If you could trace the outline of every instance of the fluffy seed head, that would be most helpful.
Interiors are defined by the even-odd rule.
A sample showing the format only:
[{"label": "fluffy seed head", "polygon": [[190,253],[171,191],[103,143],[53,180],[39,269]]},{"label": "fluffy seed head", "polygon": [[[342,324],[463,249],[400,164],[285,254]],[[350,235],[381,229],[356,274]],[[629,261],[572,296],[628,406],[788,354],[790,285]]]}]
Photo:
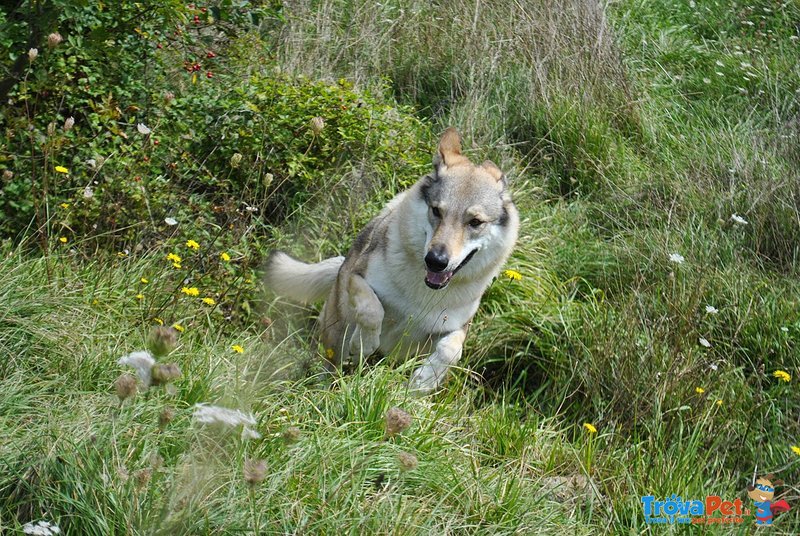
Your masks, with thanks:
[{"label": "fluffy seed head", "polygon": [[118,377],[114,384],[116,393],[120,400],[121,401],[134,397],[137,391],[137,380],[132,374],[124,373]]},{"label": "fluffy seed head", "polygon": [[147,347],[154,356],[161,357],[165,356],[171,352],[176,346],[177,334],[176,330],[171,327],[161,326],[156,326],[151,332],[147,341]]},{"label": "fluffy seed head", "polygon": [[3,171],[3,176],[2,174],[3,179],[7,181],[11,180],[14,176],[14,173],[11,171],[7,169]]},{"label": "fluffy seed head", "polygon": [[418,465],[418,460],[416,456],[410,453],[404,452],[400,452],[397,457],[400,468],[403,471],[410,471],[416,469]]},{"label": "fluffy seed head", "polygon": [[176,363],[170,363],[166,364],[157,364],[152,367],[152,380],[154,385],[162,385],[171,383],[180,378],[182,373],[179,367]]},{"label": "fluffy seed head", "polygon": [[266,461],[261,459],[245,459],[243,470],[245,481],[249,484],[253,486],[263,482],[266,476],[267,468]]},{"label": "fluffy seed head", "polygon": [[54,32],[48,35],[47,43],[48,41],[48,46],[52,48],[58,46],[63,40],[62,36],[57,32]]},{"label": "fluffy seed head", "polygon": [[28,52],[28,56],[29,60],[31,63],[38,57],[38,53],[39,53],[37,48],[30,48]]},{"label": "fluffy seed head", "polygon": [[284,430],[283,435],[284,440],[288,443],[294,443],[300,440],[302,433],[298,427],[294,426],[290,426]]},{"label": "fluffy seed head", "polygon": [[385,417],[386,435],[388,437],[392,437],[403,432],[405,430],[410,426],[412,419],[411,415],[405,411],[397,407],[392,407],[387,412]]},{"label": "fluffy seed head", "polygon": [[168,406],[163,409],[159,415],[159,427],[162,429],[166,427],[175,417],[175,412],[174,408]]}]

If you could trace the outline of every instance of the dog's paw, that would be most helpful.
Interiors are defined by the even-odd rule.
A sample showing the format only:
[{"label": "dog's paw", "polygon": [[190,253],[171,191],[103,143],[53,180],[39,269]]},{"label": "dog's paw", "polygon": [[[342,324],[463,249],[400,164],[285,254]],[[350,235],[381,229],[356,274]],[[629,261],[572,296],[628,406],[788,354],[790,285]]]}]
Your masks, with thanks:
[{"label": "dog's paw", "polygon": [[373,354],[380,347],[380,329],[375,329],[363,328],[357,325],[350,340],[349,351],[350,355],[361,357],[367,357]]},{"label": "dog's paw", "polygon": [[430,365],[423,365],[414,371],[409,381],[409,390],[417,394],[422,395],[428,394],[434,391],[440,387],[444,379],[446,372],[445,370],[438,370],[434,367]]}]

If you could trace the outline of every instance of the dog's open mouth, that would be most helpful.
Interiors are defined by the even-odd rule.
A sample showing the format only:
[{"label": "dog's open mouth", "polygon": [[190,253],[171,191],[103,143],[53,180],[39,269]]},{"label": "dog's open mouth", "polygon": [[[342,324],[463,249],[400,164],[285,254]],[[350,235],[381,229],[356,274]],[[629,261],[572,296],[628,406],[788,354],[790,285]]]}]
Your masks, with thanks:
[{"label": "dog's open mouth", "polygon": [[477,251],[477,248],[469,253],[458,267],[454,270],[450,271],[434,272],[430,270],[427,271],[425,281],[426,285],[431,288],[436,290],[445,288],[452,278],[455,273],[456,273],[464,266],[468,263]]}]

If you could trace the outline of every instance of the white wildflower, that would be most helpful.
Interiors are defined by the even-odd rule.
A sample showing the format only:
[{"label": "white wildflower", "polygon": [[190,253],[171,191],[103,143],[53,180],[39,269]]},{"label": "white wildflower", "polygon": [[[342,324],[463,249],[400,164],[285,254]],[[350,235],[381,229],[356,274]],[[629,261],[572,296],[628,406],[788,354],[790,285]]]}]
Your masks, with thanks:
[{"label": "white wildflower", "polygon": [[32,62],[37,58],[39,53],[37,48],[30,48],[28,52],[29,62]]},{"label": "white wildflower", "polygon": [[178,224],[177,220],[171,217],[168,217],[164,219],[164,221],[165,223],[170,226],[174,226]]},{"label": "white wildflower", "polygon": [[123,366],[129,366],[136,369],[138,375],[143,384],[147,387],[150,386],[152,379],[152,368],[155,364],[155,360],[149,351],[135,351],[120,358],[117,363]]},{"label": "white wildflower", "polygon": [[83,195],[84,199],[89,199],[93,198],[94,194],[93,190],[90,185],[89,187],[88,185],[84,188]]},{"label": "white wildflower", "polygon": [[22,528],[25,534],[41,536],[49,536],[62,533],[60,529],[56,524],[45,521],[40,521],[35,524],[28,522]]},{"label": "white wildflower", "polygon": [[718,309],[711,305],[706,305],[705,309],[706,313],[711,314],[716,314],[719,312]]},{"label": "white wildflower", "polygon": [[736,223],[742,225],[747,225],[748,221],[744,218],[734,213],[731,217],[730,219]]},{"label": "white wildflower", "polygon": [[242,435],[242,439],[257,439],[261,437],[259,433],[251,428],[256,425],[256,421],[252,414],[246,414],[242,411],[211,405],[204,403],[197,403],[192,417],[199,423],[204,424],[219,424],[231,427],[243,426]]},{"label": "white wildflower", "polygon": [[137,125],[137,129],[139,133],[143,135],[147,135],[151,133],[151,129],[147,127],[144,123],[138,123]]},{"label": "white wildflower", "polygon": [[669,256],[669,260],[675,263],[680,264],[684,263],[685,259],[681,254],[677,253],[671,253]]},{"label": "white wildflower", "polygon": [[718,369],[718,365],[716,364],[712,364],[708,367],[713,371],[717,371]]},{"label": "white wildflower", "polygon": [[710,348],[712,346],[710,342],[706,339],[702,337],[701,336],[698,340],[699,344],[704,347],[706,348]]},{"label": "white wildflower", "polygon": [[789,330],[789,328],[785,326],[784,326],[779,329],[783,332],[788,332]]},{"label": "white wildflower", "polygon": [[701,80],[706,84],[710,84],[711,82],[711,80],[709,78],[705,77]]},{"label": "white wildflower", "polygon": [[97,167],[97,161],[94,159],[87,159],[86,162],[87,166],[91,169],[96,169]]}]

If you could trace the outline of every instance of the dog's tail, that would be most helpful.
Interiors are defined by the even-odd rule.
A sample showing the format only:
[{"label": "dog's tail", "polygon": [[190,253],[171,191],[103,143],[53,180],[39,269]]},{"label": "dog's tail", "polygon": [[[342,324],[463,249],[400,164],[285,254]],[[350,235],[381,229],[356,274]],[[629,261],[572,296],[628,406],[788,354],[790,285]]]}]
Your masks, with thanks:
[{"label": "dog's tail", "polygon": [[309,264],[299,261],[280,251],[273,251],[268,258],[265,273],[265,285],[277,294],[304,303],[309,303],[317,301],[326,297],[335,282],[340,267],[344,261],[344,257],[333,257],[314,264]]}]

